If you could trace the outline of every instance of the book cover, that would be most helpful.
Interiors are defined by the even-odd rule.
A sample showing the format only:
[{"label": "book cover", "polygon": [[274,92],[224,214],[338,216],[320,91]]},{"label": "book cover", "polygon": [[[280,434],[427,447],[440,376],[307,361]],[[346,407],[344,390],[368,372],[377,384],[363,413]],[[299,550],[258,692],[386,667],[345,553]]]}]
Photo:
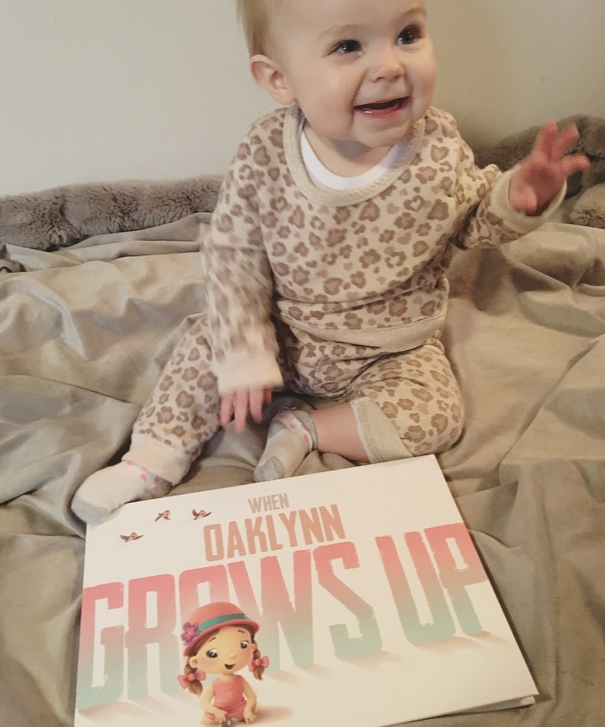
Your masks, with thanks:
[{"label": "book cover", "polygon": [[537,689],[434,456],[404,460],[127,504],[107,522],[87,529],[75,727],[110,724],[114,727],[165,727],[207,724],[233,725],[245,721],[261,725],[300,727],[346,724],[356,727],[380,727],[460,711],[516,706],[531,703]]}]

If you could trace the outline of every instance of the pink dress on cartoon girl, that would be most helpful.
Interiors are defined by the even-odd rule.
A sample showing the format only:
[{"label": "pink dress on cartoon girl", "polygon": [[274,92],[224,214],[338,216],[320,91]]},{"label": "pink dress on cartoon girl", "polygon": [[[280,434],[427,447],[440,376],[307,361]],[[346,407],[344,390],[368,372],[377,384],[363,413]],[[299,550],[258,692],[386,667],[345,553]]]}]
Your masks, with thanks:
[{"label": "pink dress on cartoon girl", "polygon": [[[214,691],[213,706],[226,712],[229,717],[234,717],[243,718],[243,714],[246,704],[243,689],[243,677],[238,674],[226,681],[219,679],[215,679],[212,686]],[[212,718],[212,714],[206,713],[206,716]]]}]

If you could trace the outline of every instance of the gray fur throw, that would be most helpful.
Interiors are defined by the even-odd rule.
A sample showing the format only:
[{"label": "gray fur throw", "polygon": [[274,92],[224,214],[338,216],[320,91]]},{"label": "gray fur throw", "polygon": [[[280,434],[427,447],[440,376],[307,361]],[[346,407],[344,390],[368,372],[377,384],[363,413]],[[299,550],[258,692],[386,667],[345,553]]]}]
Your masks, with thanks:
[{"label": "gray fur throw", "polygon": [[29,194],[0,197],[0,248],[2,243],[37,249],[50,250],[71,245],[94,235],[139,230],[169,223],[198,212],[210,212],[214,209],[221,181],[220,176],[207,175],[192,178],[172,181],[121,181],[110,183],[93,183],[63,186]]}]

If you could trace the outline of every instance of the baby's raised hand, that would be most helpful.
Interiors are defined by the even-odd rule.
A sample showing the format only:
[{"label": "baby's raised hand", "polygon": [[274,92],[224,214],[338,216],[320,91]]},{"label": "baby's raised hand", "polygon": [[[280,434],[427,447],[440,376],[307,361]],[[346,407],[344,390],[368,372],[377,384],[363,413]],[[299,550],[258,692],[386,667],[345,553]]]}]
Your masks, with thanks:
[{"label": "baby's raised hand", "polygon": [[567,178],[576,172],[587,169],[589,165],[589,159],[583,154],[565,155],[579,134],[576,125],[571,125],[559,133],[555,121],[549,121],[540,129],[531,153],[523,160],[511,178],[509,190],[509,200],[514,209],[527,215],[537,215],[542,213],[559,193]]}]

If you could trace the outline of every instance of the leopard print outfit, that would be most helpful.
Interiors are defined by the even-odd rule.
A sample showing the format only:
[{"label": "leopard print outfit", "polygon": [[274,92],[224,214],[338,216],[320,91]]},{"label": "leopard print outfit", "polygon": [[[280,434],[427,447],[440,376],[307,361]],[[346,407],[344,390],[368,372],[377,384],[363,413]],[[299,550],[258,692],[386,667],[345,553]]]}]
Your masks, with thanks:
[{"label": "leopard print outfit", "polygon": [[528,217],[513,210],[508,201],[508,176],[493,165],[480,170],[449,114],[433,108],[418,122],[397,163],[373,182],[354,190],[338,191],[315,182],[308,174],[301,155],[300,137],[305,119],[296,105],[272,112],[254,124],[241,144],[224,181],[210,227],[203,244],[208,307],[180,342],[136,423],[129,458],[176,483],[219,426],[220,393],[234,390],[284,387],[304,395],[351,402],[370,462],[442,451],[455,443],[463,428],[463,410],[460,392],[438,336],[446,312],[448,285],[445,277],[454,244],[462,247],[495,246],[520,237],[543,223],[561,197],[541,217]]}]

